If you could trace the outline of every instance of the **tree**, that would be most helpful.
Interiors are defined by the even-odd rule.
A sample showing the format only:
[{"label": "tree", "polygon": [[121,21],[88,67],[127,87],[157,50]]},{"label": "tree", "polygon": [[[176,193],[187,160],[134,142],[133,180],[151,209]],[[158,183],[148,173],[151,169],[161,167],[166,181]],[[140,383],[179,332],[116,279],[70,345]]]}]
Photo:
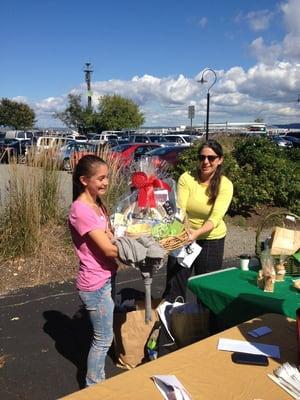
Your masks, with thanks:
[{"label": "tree", "polygon": [[98,108],[97,118],[96,119],[99,126],[101,126],[101,130],[120,130],[126,128],[137,128],[141,126],[144,122],[144,116],[137,105],[131,100],[118,95],[107,95],[100,98]]},{"label": "tree", "polygon": [[264,119],[259,117],[258,117],[253,121],[256,123],[263,123],[264,121]]},{"label": "tree", "polygon": [[33,128],[35,121],[35,113],[27,104],[10,100],[6,98],[2,98],[0,104],[0,125],[6,126],[10,126],[18,130],[24,130]]},{"label": "tree", "polygon": [[89,107],[83,107],[81,104],[81,95],[68,94],[68,107],[62,112],[56,113],[56,117],[60,119],[65,125],[82,133],[93,132],[100,132],[103,130],[120,130],[126,128],[135,128],[141,126],[144,121],[144,116],[139,110],[138,106],[132,101],[117,95],[110,96],[106,95],[99,99],[98,111],[91,110]]},{"label": "tree", "polygon": [[83,107],[81,104],[81,95],[68,94],[68,105],[66,109],[62,112],[56,113],[56,117],[60,119],[65,125],[76,130],[81,133],[86,133],[91,125],[93,125],[93,112],[87,107]]}]

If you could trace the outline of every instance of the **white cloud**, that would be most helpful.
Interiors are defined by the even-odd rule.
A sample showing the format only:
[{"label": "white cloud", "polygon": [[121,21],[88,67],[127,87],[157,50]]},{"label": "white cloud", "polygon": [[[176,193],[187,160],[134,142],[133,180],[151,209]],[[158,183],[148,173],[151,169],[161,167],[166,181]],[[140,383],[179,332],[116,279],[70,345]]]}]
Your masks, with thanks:
[{"label": "white cloud", "polygon": [[273,44],[269,45],[265,44],[264,40],[261,36],[251,42],[250,47],[250,51],[254,56],[256,58],[261,62],[268,64],[272,64],[277,60],[279,56],[282,52],[282,45],[278,44]]},{"label": "white cloud", "polygon": [[290,0],[281,5],[281,9],[284,15],[284,21],[286,25],[288,31],[293,34],[298,35],[300,34],[300,7],[299,0]]},{"label": "white cloud", "polygon": [[198,25],[202,28],[203,28],[207,25],[208,21],[207,17],[203,17],[198,20]]},{"label": "white cloud", "polygon": [[[227,70],[216,70],[218,80],[210,92],[211,96],[210,117],[211,122],[238,121],[252,121],[258,116],[264,118],[267,123],[299,122],[299,104],[297,100],[300,90],[300,13],[299,0],[286,0],[280,9],[286,30],[285,35],[280,42],[267,43],[262,34],[262,30],[266,28],[271,18],[271,13],[265,11],[248,14],[248,20],[255,31],[261,31],[260,35],[250,43],[250,50],[258,62],[247,70],[239,66],[235,66]],[[213,76],[206,73],[207,84],[201,85],[196,81],[201,78],[202,70],[194,78],[187,77],[182,74],[175,76],[159,77],[150,75],[136,76],[127,81],[117,80],[92,82],[93,98],[93,105],[96,106],[99,97],[108,94],[118,94],[131,99],[136,102],[144,113],[146,118],[145,125],[167,125],[171,126],[189,124],[187,109],[190,104],[195,105],[196,113],[194,124],[202,124],[206,114],[206,93]],[[67,103],[67,95],[55,98],[51,97],[42,100],[32,105],[36,111],[39,122],[52,125],[54,113],[65,108]],[[81,94],[85,102],[86,88],[83,84],[72,90],[72,93]],[[18,97],[19,101],[27,101],[26,98]],[[240,14],[237,19],[246,19]]]},{"label": "white cloud", "polygon": [[23,96],[17,96],[13,98],[12,99],[12,100],[17,102],[24,103],[28,103],[29,101],[27,97]]},{"label": "white cloud", "polygon": [[248,13],[245,17],[249,24],[250,29],[254,31],[255,32],[262,31],[268,29],[270,25],[270,22],[274,14],[275,13],[268,11],[270,10],[261,10],[257,11],[253,11]]},{"label": "white cloud", "polygon": [[270,64],[279,59],[298,62],[300,61],[300,0],[289,0],[280,6],[281,8],[283,19],[287,32],[285,36],[281,42],[267,44],[262,37],[256,38],[250,45],[250,50],[260,63],[262,62]]}]

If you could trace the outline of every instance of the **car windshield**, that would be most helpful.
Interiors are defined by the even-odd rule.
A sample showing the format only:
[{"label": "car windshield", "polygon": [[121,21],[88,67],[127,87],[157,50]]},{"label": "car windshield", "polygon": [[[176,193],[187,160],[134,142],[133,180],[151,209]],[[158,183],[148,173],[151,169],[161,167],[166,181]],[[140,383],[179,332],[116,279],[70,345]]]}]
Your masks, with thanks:
[{"label": "car windshield", "polygon": [[74,139],[77,140],[86,140],[87,139],[86,136],[80,135],[76,136],[74,136]]},{"label": "car windshield", "polygon": [[169,151],[171,151],[169,150],[174,148],[166,147],[160,147],[158,148],[157,148],[153,150],[148,151],[146,154],[148,156],[164,155],[165,154]]},{"label": "car windshield", "polygon": [[161,136],[151,135],[153,136],[149,136],[150,140],[155,143],[156,142],[160,143],[163,142],[167,142],[167,139],[165,137]]},{"label": "car windshield", "polygon": [[112,151],[117,152],[122,152],[126,150],[132,146],[132,144],[124,144],[122,145],[118,145],[111,148]]}]

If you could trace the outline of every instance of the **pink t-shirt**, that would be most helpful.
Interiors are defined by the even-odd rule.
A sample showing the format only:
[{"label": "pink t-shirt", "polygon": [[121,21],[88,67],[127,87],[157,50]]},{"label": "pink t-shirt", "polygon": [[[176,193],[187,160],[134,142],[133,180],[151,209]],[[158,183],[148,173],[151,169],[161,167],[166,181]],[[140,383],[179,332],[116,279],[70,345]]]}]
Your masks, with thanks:
[{"label": "pink t-shirt", "polygon": [[114,259],[104,255],[99,248],[88,235],[87,233],[96,229],[106,230],[108,222],[107,217],[98,215],[90,206],[79,200],[75,200],[72,204],[70,209],[68,221],[76,253],[79,259],[79,270],[76,282],[76,286],[79,290],[88,291],[93,291],[99,289],[104,286],[105,282],[116,272],[117,265]]}]

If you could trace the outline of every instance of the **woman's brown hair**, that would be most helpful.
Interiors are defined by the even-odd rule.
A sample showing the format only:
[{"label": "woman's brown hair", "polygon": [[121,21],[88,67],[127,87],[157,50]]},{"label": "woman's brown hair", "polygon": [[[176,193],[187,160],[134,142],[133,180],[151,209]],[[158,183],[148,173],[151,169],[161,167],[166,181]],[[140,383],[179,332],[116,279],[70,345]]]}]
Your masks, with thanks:
[{"label": "woman's brown hair", "polygon": [[[219,190],[221,180],[222,172],[222,164],[219,164],[211,180],[207,189],[207,193],[209,197],[209,204],[213,204],[215,201],[217,197]],[[213,150],[216,154],[218,157],[222,158],[223,156],[223,149],[221,145],[221,144],[214,140],[209,140],[205,142],[200,146],[198,155],[200,156],[201,152],[204,148],[209,148]]]}]

